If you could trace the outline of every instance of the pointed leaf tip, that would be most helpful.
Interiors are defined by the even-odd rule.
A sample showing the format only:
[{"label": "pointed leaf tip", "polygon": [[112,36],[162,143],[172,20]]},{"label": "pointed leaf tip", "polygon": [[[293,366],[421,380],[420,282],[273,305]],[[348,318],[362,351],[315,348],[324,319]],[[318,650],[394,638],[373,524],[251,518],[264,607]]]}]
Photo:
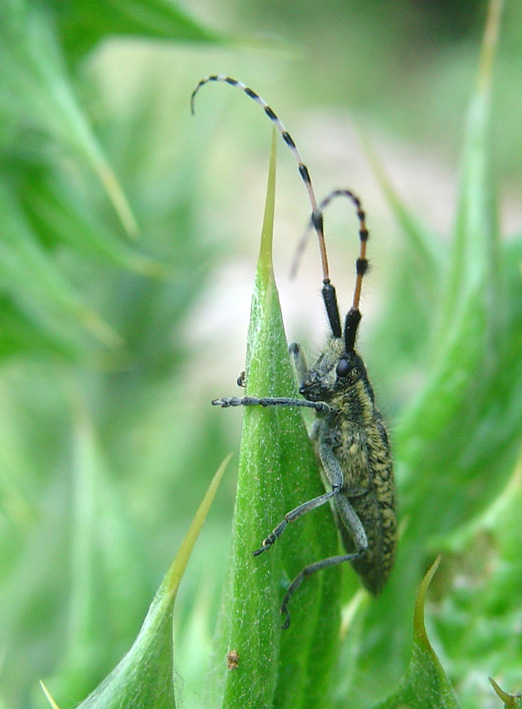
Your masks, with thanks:
[{"label": "pointed leaf tip", "polygon": [[424,610],[427,591],[440,563],[441,558],[439,555],[424,577],[420,585],[415,602],[414,619],[414,630],[417,640],[426,646],[431,648],[426,632],[424,621]]},{"label": "pointed leaf tip", "polygon": [[503,5],[503,0],[489,0],[487,18],[484,30],[480,59],[478,75],[478,88],[481,93],[489,90],[491,83],[492,72],[499,38]]},{"label": "pointed leaf tip", "polygon": [[213,478],[174,560],[155,596],[136,639],[128,652],[109,675],[79,706],[83,709],[114,709],[122,707],[131,707],[135,709],[149,709],[153,707],[164,709],[175,709],[176,705],[173,680],[174,668],[172,638],[172,614],[176,595],[193,547],[205,520],[231,455],[223,461]]},{"label": "pointed leaf tip", "polygon": [[40,684],[45,696],[49,702],[50,706],[54,709],[60,709],[60,708],[56,703],[42,680],[39,680]]},{"label": "pointed leaf tip", "polygon": [[[267,554],[254,556],[262,541],[288,511],[324,492],[315,455],[300,411],[295,407],[252,407],[244,410],[230,566],[223,596],[215,659],[218,670],[208,684],[209,695],[221,699],[213,703],[223,707],[256,706],[322,706],[328,693],[332,667],[338,650],[340,592],[339,566],[304,585],[290,607],[291,623],[289,630],[282,631],[280,610],[285,588],[309,561],[334,556],[338,546],[337,533],[328,514],[312,516],[294,533],[290,532]],[[297,397],[295,375],[292,371],[276,285],[273,277],[271,251],[275,179],[275,147],[273,139],[262,241],[251,310],[246,363],[247,395],[259,397]]]},{"label": "pointed leaf tip", "polygon": [[215,474],[199,507],[195,515],[187,533],[180,547],[175,559],[165,577],[164,583],[169,592],[169,597],[173,600],[184,572],[194,545],[201,530],[227,466],[233,454],[229,454],[223,461]]},{"label": "pointed leaf tip", "polygon": [[274,127],[272,134],[272,138],[265,207],[259,258],[259,266],[267,281],[273,267],[272,262],[273,230],[274,222],[275,200],[276,172],[276,157],[277,153],[276,130]]},{"label": "pointed leaf tip", "polygon": [[428,706],[432,709],[458,709],[458,702],[453,689],[428,639],[424,624],[424,606],[427,590],[440,562],[440,556],[427,572],[420,586],[415,604],[414,621],[414,638],[412,656],[409,667],[396,689],[389,698],[374,706],[373,709],[407,709],[424,709]]},{"label": "pointed leaf tip", "polygon": [[488,677],[489,681],[498,697],[504,702],[504,706],[508,708],[511,707],[522,707],[522,698],[519,694],[515,695],[509,694],[503,690],[501,688],[492,677]]}]

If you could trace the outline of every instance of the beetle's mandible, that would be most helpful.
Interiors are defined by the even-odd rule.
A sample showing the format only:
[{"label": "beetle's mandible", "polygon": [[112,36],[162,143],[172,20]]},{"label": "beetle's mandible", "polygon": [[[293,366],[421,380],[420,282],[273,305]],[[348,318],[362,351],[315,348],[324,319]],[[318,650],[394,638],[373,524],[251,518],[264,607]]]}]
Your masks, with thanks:
[{"label": "beetle's mandible", "polygon": [[[264,111],[280,132],[285,143],[293,153],[312,205],[311,225],[318,236],[323,274],[322,295],[331,330],[327,343],[316,362],[310,368],[300,346],[292,342],[290,349],[300,385],[299,391],[304,399],[239,397],[216,399],[212,403],[223,407],[236,406],[292,406],[314,408],[317,418],[310,433],[320,463],[326,492],[290,511],[253,554],[257,556],[268,550],[281,535],[289,523],[330,501],[343,545],[346,553],[320,560],[305,567],[289,585],[280,610],[285,616],[284,629],[290,625],[289,601],[304,579],[317,571],[349,561],[370,593],[378,595],[387,581],[394,561],[397,533],[393,465],[388,435],[381,415],[375,404],[374,395],[363,360],[354,348],[361,315],[359,308],[362,281],[368,266],[366,255],[368,233],[360,200],[349,190],[334,190],[318,205],[309,173],[292,138],[274,112],[259,95],[242,83],[224,75],[214,75],[201,80],[192,94],[192,110],[196,93],[207,82],[222,82],[237,87],[263,107]],[[356,278],[353,302],[342,326],[335,290],[330,281],[323,226],[323,211],[331,200],[338,196],[345,196],[354,204],[359,222],[360,253],[356,263]],[[237,384],[245,384],[241,376]]]}]

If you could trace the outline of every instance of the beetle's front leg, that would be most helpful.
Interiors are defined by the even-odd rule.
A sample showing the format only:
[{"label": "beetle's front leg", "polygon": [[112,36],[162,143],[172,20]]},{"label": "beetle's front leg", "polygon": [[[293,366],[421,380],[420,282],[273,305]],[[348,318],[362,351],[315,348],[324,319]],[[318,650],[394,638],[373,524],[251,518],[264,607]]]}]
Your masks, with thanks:
[{"label": "beetle's front leg", "polygon": [[[331,413],[334,409],[324,402],[313,402],[306,400],[284,397],[246,397],[225,397],[213,400],[211,405],[220,406],[223,408],[242,406],[261,406],[265,407],[278,406],[290,406],[311,408],[320,413]],[[308,373],[308,367],[306,356],[300,346],[296,343],[291,343],[289,347],[289,351],[292,356],[295,369],[300,382],[304,381]],[[246,387],[246,373],[242,371],[237,380],[238,387]]]},{"label": "beetle's front leg", "polygon": [[311,408],[318,412],[327,413],[331,413],[334,409],[324,402],[312,402],[305,400],[296,399],[285,397],[247,397],[224,397],[220,399],[211,400],[212,405],[224,408],[242,406],[257,406],[268,407],[279,406],[302,407]]},{"label": "beetle's front leg", "polygon": [[[289,352],[292,357],[294,367],[296,371],[299,383],[300,385],[304,380],[308,372],[308,362],[305,354],[298,343],[292,342],[289,346]],[[237,379],[237,384],[239,387],[246,388],[247,384],[246,376],[246,372],[242,371]]]},{"label": "beetle's front leg", "polygon": [[299,344],[295,342],[289,344],[289,352],[292,358],[295,369],[300,387],[307,378],[309,369],[307,359],[305,353]]}]

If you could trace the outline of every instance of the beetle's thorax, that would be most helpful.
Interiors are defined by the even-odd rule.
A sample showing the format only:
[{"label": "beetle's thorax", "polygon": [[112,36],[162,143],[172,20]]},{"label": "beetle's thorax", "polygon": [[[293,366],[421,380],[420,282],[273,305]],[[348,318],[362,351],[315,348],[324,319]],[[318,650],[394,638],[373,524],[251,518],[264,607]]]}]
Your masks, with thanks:
[{"label": "beetle's thorax", "polygon": [[346,354],[343,338],[332,338],[328,341],[320,356],[308,372],[300,387],[300,392],[308,401],[323,401],[327,403],[335,410],[334,415],[343,418],[347,418],[362,424],[371,423],[375,415],[374,396],[372,388],[367,377],[366,368],[361,357],[354,350]]}]

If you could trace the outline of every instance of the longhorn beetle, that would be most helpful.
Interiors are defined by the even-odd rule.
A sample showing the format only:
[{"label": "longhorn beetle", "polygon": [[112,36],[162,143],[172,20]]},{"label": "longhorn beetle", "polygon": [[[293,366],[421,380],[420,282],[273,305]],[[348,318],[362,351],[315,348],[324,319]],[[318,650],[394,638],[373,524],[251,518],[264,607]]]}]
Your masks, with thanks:
[{"label": "longhorn beetle", "polygon": [[[240,89],[259,104],[281,134],[284,141],[293,154],[310,199],[312,210],[310,224],[318,236],[323,275],[322,295],[332,334],[314,365],[309,368],[303,351],[297,343],[292,343],[289,348],[300,384],[299,392],[305,399],[240,397],[215,399],[211,404],[223,407],[238,406],[296,406],[314,408],[317,418],[310,433],[320,464],[326,492],[288,512],[253,554],[257,556],[268,550],[282,534],[289,523],[331,501],[334,516],[346,553],[320,560],[305,567],[291,583],[282,602],[281,613],[285,615],[284,629],[288,628],[290,621],[288,606],[290,599],[306,577],[320,570],[350,561],[367,590],[376,595],[380,593],[386,582],[393,564],[396,542],[396,522],[393,467],[388,436],[382,417],[375,405],[373,392],[362,357],[355,351],[355,342],[361,315],[359,308],[362,281],[368,267],[366,252],[368,233],[360,200],[349,190],[334,190],[318,206],[308,169],[304,164],[294,141],[274,112],[259,95],[242,83],[224,75],[212,75],[201,80],[191,95],[191,107],[194,114],[194,98],[201,87],[210,82],[223,82]],[[352,306],[345,318],[344,329],[341,324],[335,289],[330,281],[323,225],[323,209],[336,196],[345,196],[354,204],[359,222],[360,252],[356,262],[356,279]],[[244,383],[241,376],[237,384]]]}]

